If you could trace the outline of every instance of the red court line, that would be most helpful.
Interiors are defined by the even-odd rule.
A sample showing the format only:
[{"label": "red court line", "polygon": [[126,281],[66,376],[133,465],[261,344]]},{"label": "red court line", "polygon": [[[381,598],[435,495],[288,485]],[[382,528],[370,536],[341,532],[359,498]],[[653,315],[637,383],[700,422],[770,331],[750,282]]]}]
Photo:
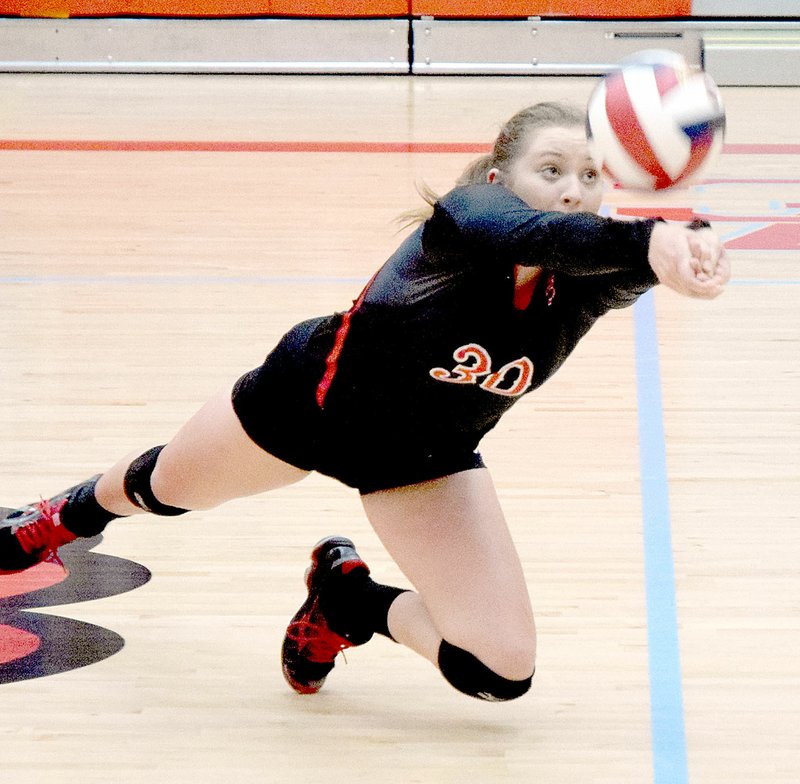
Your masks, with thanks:
[{"label": "red court line", "polygon": [[[795,184],[800,183],[800,178],[711,178],[702,180],[702,185],[725,184]],[[786,207],[799,206],[795,205],[787,204]]]},{"label": "red court line", "polygon": [[723,147],[723,153],[730,154],[784,154],[793,155],[800,154],[800,144],[792,144],[787,143],[783,144],[725,144]]},{"label": "red court line", "polygon": [[[484,143],[464,142],[394,142],[342,141],[221,141],[151,140],[60,140],[0,139],[0,151],[90,151],[113,152],[226,152],[319,153],[482,153],[490,150],[490,145]],[[791,155],[800,154],[800,144],[728,144],[722,149],[725,154],[778,154]]]},{"label": "red court line", "polygon": [[489,150],[489,145],[474,143],[428,142],[360,142],[338,141],[264,141],[260,142],[224,141],[172,141],[156,140],[152,141],[82,140],[0,140],[0,150],[43,151],[179,152],[228,152],[361,153],[481,153]]}]

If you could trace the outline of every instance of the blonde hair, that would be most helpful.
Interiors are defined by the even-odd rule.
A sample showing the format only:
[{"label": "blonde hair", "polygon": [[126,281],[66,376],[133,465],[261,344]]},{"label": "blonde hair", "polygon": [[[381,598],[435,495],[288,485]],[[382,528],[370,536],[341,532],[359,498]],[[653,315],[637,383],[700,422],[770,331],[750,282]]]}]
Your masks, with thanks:
[{"label": "blonde hair", "polygon": [[[495,140],[490,152],[472,161],[465,169],[456,181],[456,186],[483,184],[488,183],[488,173],[495,168],[505,173],[516,159],[525,152],[532,133],[545,128],[563,128],[586,127],[586,112],[581,106],[564,102],[541,102],[520,110],[505,123]],[[417,190],[428,206],[403,213],[398,220],[406,227],[425,220],[432,214],[433,207],[440,197],[430,187],[423,183],[417,185]]]}]

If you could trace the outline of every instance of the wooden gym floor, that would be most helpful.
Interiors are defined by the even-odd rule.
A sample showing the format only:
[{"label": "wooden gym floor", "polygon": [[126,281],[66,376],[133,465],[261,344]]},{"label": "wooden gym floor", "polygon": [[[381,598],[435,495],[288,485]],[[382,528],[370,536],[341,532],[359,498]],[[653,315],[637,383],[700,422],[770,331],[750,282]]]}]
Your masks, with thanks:
[{"label": "wooden gym floor", "polygon": [[[688,300],[663,290],[601,321],[558,375],[514,409],[483,448],[522,554],[538,619],[540,652],[535,687],[526,698],[502,706],[472,701],[450,689],[429,664],[382,638],[350,653],[317,697],[298,697],[283,683],[277,658],[285,624],[301,601],[308,548],[323,534],[352,535],[379,580],[404,583],[364,520],[356,494],[318,476],[276,493],[170,521],[147,516],[114,523],[91,551],[64,549],[71,576],[43,569],[36,579],[0,578],[0,775],[4,784],[37,784],[70,777],[83,782],[281,784],[315,782],[541,784],[796,784],[800,775],[800,575],[800,316],[800,90],[728,88],[728,149],[700,188],[655,198],[609,190],[608,214],[709,212],[729,248],[735,272],[729,291],[713,304]],[[394,217],[418,203],[415,181],[443,192],[509,114],[538,99],[586,99],[594,80],[569,78],[249,77],[6,75],[0,77],[0,191],[3,207],[0,255],[0,505],[12,506],[56,492],[105,468],[124,453],[163,442],[212,393],[258,363],[284,330],[300,319],[346,307],[401,238]]]}]

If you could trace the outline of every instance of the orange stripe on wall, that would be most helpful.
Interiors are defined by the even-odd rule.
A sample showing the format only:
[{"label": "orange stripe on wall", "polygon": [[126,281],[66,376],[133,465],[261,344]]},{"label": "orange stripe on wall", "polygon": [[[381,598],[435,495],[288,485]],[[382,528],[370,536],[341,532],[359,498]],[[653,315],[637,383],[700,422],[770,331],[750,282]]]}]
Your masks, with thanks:
[{"label": "orange stripe on wall", "polygon": [[388,17],[407,16],[409,12],[408,0],[0,0],[0,16],[45,17],[49,18],[128,16],[169,17],[295,16],[300,17]]},{"label": "orange stripe on wall", "polygon": [[269,3],[271,15],[298,16],[329,16],[338,17],[361,16],[407,16],[409,12],[409,0],[369,0],[340,2],[339,0],[273,0]]},{"label": "orange stripe on wall", "polygon": [[586,18],[621,17],[667,17],[691,15],[691,0],[526,0],[494,0],[490,2],[486,0],[411,0],[412,15],[480,17],[572,16]]},{"label": "orange stripe on wall", "polygon": [[429,15],[440,17],[450,16],[488,18],[541,16],[571,16],[589,18],[616,17],[663,17],[691,15],[691,0],[498,0],[356,0],[0,0],[0,15],[29,17],[112,16],[210,17],[257,16],[341,17]]}]

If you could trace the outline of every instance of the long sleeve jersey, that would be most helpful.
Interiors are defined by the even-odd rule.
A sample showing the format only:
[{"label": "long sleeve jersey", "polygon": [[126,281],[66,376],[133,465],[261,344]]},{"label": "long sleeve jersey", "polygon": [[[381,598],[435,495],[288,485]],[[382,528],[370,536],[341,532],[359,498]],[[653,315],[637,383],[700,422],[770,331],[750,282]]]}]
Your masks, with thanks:
[{"label": "long sleeve jersey", "polygon": [[[455,188],[436,204],[431,218],[417,228],[385,263],[347,314],[336,317],[334,344],[327,357],[327,372],[317,391],[317,402],[344,433],[357,434],[360,439],[415,453],[432,445],[474,448],[511,405],[546,381],[560,366],[597,319],[610,309],[626,307],[658,282],[646,258],[654,220],[623,222],[586,213],[570,214],[536,211],[501,185],[480,185]],[[544,271],[526,308],[514,307],[516,266],[541,267]]]}]

